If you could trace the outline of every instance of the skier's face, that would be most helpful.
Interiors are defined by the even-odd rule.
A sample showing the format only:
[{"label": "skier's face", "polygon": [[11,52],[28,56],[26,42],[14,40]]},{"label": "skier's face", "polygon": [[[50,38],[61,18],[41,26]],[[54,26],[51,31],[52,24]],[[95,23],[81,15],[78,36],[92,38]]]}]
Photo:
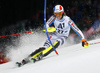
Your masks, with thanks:
[{"label": "skier's face", "polygon": [[53,14],[57,17],[56,18],[60,20],[62,17],[62,12],[58,12],[60,13],[55,13]]},{"label": "skier's face", "polygon": [[62,15],[57,15],[56,18],[60,20],[62,17]]}]

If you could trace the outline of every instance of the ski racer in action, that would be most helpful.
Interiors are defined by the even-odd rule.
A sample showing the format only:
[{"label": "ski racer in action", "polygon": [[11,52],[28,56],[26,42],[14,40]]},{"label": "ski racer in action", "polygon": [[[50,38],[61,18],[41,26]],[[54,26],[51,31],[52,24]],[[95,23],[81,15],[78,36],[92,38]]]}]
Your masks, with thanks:
[{"label": "ski racer in action", "polygon": [[[77,33],[81,40],[82,44],[83,47],[87,48],[89,46],[87,42],[84,37],[83,33],[81,31],[75,24],[71,19],[71,18],[67,16],[64,14],[64,10],[63,6],[59,5],[56,5],[53,10],[54,15],[51,16],[46,23],[47,27],[47,32],[52,32],[51,36],[50,34],[50,39],[55,49],[59,46],[63,45],[65,41],[68,37],[70,31],[70,27]],[[29,62],[30,62],[30,60],[34,62],[35,62],[42,59],[44,57],[48,55],[53,51],[54,51],[53,48],[50,43],[49,40],[46,40],[46,41],[43,46],[44,47],[41,47],[30,54],[27,58],[23,59],[21,63],[17,62],[16,63],[20,68],[20,66],[25,64]],[[54,27],[50,27],[53,23]]]}]

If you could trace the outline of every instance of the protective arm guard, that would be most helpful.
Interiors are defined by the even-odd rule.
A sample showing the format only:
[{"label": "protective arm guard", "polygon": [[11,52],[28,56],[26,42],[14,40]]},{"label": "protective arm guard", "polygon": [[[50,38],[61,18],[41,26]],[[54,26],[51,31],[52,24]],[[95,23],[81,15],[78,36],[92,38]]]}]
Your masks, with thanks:
[{"label": "protective arm guard", "polygon": [[48,27],[47,30],[47,32],[54,32],[56,29],[53,27]]}]

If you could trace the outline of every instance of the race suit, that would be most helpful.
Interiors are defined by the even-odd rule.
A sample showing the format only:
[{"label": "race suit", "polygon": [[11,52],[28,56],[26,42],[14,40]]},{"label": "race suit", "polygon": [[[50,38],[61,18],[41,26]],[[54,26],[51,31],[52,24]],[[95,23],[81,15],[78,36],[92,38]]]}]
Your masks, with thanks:
[{"label": "race suit", "polygon": [[[64,17],[60,20],[58,19],[53,15],[53,17],[52,15],[46,23],[47,27],[47,28],[53,24],[54,24],[54,26],[56,29],[56,31],[51,34],[53,35],[50,35],[50,39],[53,44],[55,41],[59,41],[60,44],[59,45],[65,44],[64,43],[70,32],[70,27],[77,33],[81,40],[84,39],[84,36],[82,32],[81,31],[70,18],[71,17],[66,16],[62,16]],[[47,48],[51,45],[47,39],[45,43],[44,42],[44,47]]]}]

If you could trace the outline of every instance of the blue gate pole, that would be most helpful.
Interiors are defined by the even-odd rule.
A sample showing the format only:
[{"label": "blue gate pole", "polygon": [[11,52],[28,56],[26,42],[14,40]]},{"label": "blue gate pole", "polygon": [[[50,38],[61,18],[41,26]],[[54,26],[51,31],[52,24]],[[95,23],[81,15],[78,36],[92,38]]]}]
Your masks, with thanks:
[{"label": "blue gate pole", "polygon": [[46,22],[46,0],[45,0],[44,5],[44,22],[46,33],[48,39],[55,52],[58,56],[58,53],[55,48],[54,48],[52,43],[50,39],[47,31]]}]

